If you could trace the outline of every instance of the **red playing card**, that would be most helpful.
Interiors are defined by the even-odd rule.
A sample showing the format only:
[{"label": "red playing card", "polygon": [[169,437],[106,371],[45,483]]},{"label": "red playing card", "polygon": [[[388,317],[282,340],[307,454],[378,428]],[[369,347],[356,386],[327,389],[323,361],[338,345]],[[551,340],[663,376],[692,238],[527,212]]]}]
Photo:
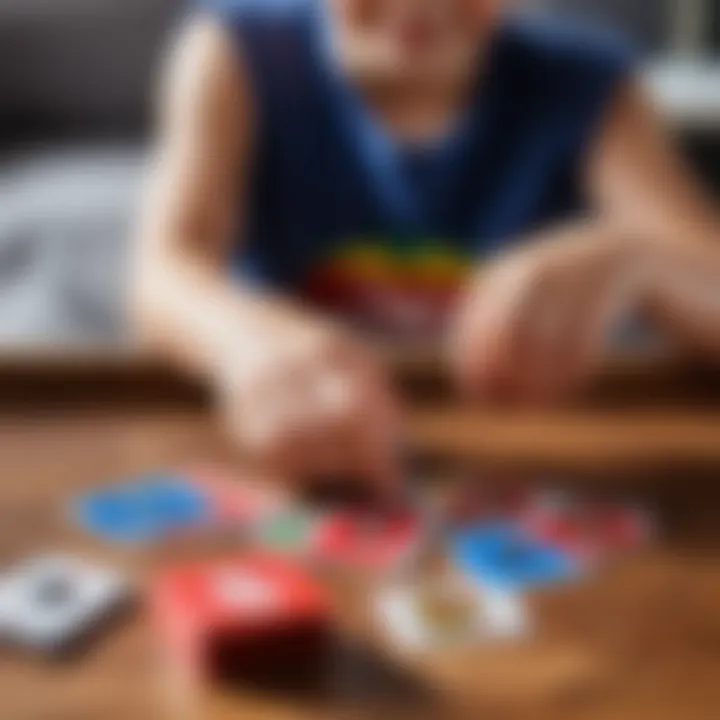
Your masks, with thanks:
[{"label": "red playing card", "polygon": [[281,510],[287,503],[287,498],[278,490],[269,485],[234,472],[230,469],[217,466],[206,465],[193,467],[189,469],[187,474],[192,480],[210,499],[215,518],[222,522],[253,523],[268,517]]},{"label": "red playing card", "polygon": [[317,559],[358,569],[385,571],[395,569],[409,559],[419,547],[422,536],[422,522],[418,514],[411,510],[402,510],[385,515],[356,512],[340,512],[329,516],[320,522],[311,543],[310,552]]},{"label": "red playing card", "polygon": [[255,554],[242,558],[186,565],[166,571],[156,579],[151,592],[151,604],[165,644],[172,658],[193,677],[221,679],[259,669],[262,657],[272,666],[281,654],[286,659],[309,648],[311,638],[325,638],[330,625],[330,601],[325,591],[297,566],[277,557],[265,554]]},{"label": "red playing card", "polygon": [[565,502],[547,505],[542,503],[525,517],[525,526],[532,534],[541,539],[560,546],[588,562],[601,562],[615,555],[639,549],[649,541],[651,534],[651,524],[648,514],[638,509],[621,505],[572,500],[568,498]]}]

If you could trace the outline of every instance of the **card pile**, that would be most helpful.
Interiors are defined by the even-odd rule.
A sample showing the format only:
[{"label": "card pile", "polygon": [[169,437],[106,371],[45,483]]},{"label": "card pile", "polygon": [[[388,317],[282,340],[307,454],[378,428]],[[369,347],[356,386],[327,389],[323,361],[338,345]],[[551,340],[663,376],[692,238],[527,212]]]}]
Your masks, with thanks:
[{"label": "card pile", "polygon": [[[521,637],[531,631],[525,600],[525,592],[574,579],[610,560],[643,547],[652,539],[654,524],[647,513],[636,507],[547,490],[508,489],[502,484],[463,484],[448,493],[440,507],[417,497],[389,508],[345,497],[342,502],[292,502],[287,493],[210,464],[130,478],[88,493],[71,503],[71,519],[90,535],[114,544],[143,548],[176,537],[192,539],[216,528],[229,529],[246,551],[229,558],[164,569],[150,585],[150,600],[166,647],[189,671],[202,677],[214,677],[231,666],[247,674],[260,665],[263,649],[274,648],[267,657],[269,664],[303,648],[322,647],[330,622],[330,598],[311,572],[319,566],[337,568],[374,580],[371,605],[386,635],[398,646],[415,650]],[[26,561],[0,576],[0,636],[5,642],[53,655],[78,645],[117,613],[133,595],[122,575],[73,556],[53,554]],[[431,558],[441,560],[434,576],[425,563]],[[310,665],[302,659],[294,667]]]},{"label": "card pile", "polygon": [[5,642],[44,654],[53,655],[76,649],[101,625],[112,618],[131,598],[131,588],[120,574],[70,555],[50,554],[23,562],[6,573],[0,581],[0,636]]},{"label": "card pile", "polygon": [[328,592],[296,564],[287,559],[261,552],[254,552],[241,557],[183,565],[165,570],[153,582],[150,592],[150,605],[170,659],[186,677],[223,680],[239,674],[246,677],[268,669],[282,661],[295,672],[322,658],[329,632],[331,603]]}]

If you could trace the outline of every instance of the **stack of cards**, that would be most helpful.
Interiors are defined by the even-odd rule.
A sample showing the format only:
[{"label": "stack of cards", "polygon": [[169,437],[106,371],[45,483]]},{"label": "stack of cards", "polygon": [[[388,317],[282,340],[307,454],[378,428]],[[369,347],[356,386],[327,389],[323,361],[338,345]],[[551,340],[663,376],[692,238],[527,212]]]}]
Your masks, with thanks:
[{"label": "stack of cards", "polygon": [[9,571],[0,582],[0,635],[6,642],[46,654],[55,654],[74,649],[107,621],[129,600],[131,595],[128,583],[119,574],[69,555],[50,554],[25,561]]},{"label": "stack of cards", "polygon": [[310,662],[325,659],[325,642],[331,622],[331,601],[325,589],[294,563],[267,553],[252,553],[242,557],[182,565],[165,570],[154,581],[150,594],[150,603],[164,643],[172,661],[185,668],[189,676],[212,679],[246,678],[255,677],[261,665],[276,671],[279,665],[287,665],[292,673],[300,674]]}]

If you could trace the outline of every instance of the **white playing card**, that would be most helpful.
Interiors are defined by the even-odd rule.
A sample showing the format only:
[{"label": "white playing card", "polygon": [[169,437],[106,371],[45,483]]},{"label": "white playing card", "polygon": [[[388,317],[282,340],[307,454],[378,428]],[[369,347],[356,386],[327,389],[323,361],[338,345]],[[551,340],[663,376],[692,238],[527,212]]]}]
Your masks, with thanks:
[{"label": "white playing card", "polygon": [[130,595],[129,586],[119,574],[69,555],[51,554],[26,560],[6,573],[0,585],[0,633],[5,640],[40,652],[55,652],[63,649],[82,637],[111,615]]},{"label": "white playing card", "polygon": [[530,630],[529,616],[524,598],[516,593],[488,587],[481,590],[486,633],[489,637],[498,638],[513,638],[525,636]]},{"label": "white playing card", "polygon": [[520,637],[529,630],[526,609],[521,597],[514,593],[482,590],[459,581],[451,580],[415,586],[395,586],[381,591],[377,597],[375,610],[386,633],[401,647],[412,650],[463,645],[477,641]]}]

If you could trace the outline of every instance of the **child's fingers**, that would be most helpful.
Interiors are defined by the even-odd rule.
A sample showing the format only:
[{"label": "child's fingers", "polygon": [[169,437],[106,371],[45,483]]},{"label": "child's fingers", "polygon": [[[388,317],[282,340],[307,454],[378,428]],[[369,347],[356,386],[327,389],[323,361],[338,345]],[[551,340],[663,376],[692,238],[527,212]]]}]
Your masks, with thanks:
[{"label": "child's fingers", "polygon": [[454,330],[451,345],[451,362],[462,388],[471,394],[489,397],[513,393],[519,381],[522,364],[518,349],[535,306],[545,290],[546,283],[543,274],[539,271],[535,272],[524,263],[510,260],[490,269],[475,290],[471,292],[462,309]]}]

